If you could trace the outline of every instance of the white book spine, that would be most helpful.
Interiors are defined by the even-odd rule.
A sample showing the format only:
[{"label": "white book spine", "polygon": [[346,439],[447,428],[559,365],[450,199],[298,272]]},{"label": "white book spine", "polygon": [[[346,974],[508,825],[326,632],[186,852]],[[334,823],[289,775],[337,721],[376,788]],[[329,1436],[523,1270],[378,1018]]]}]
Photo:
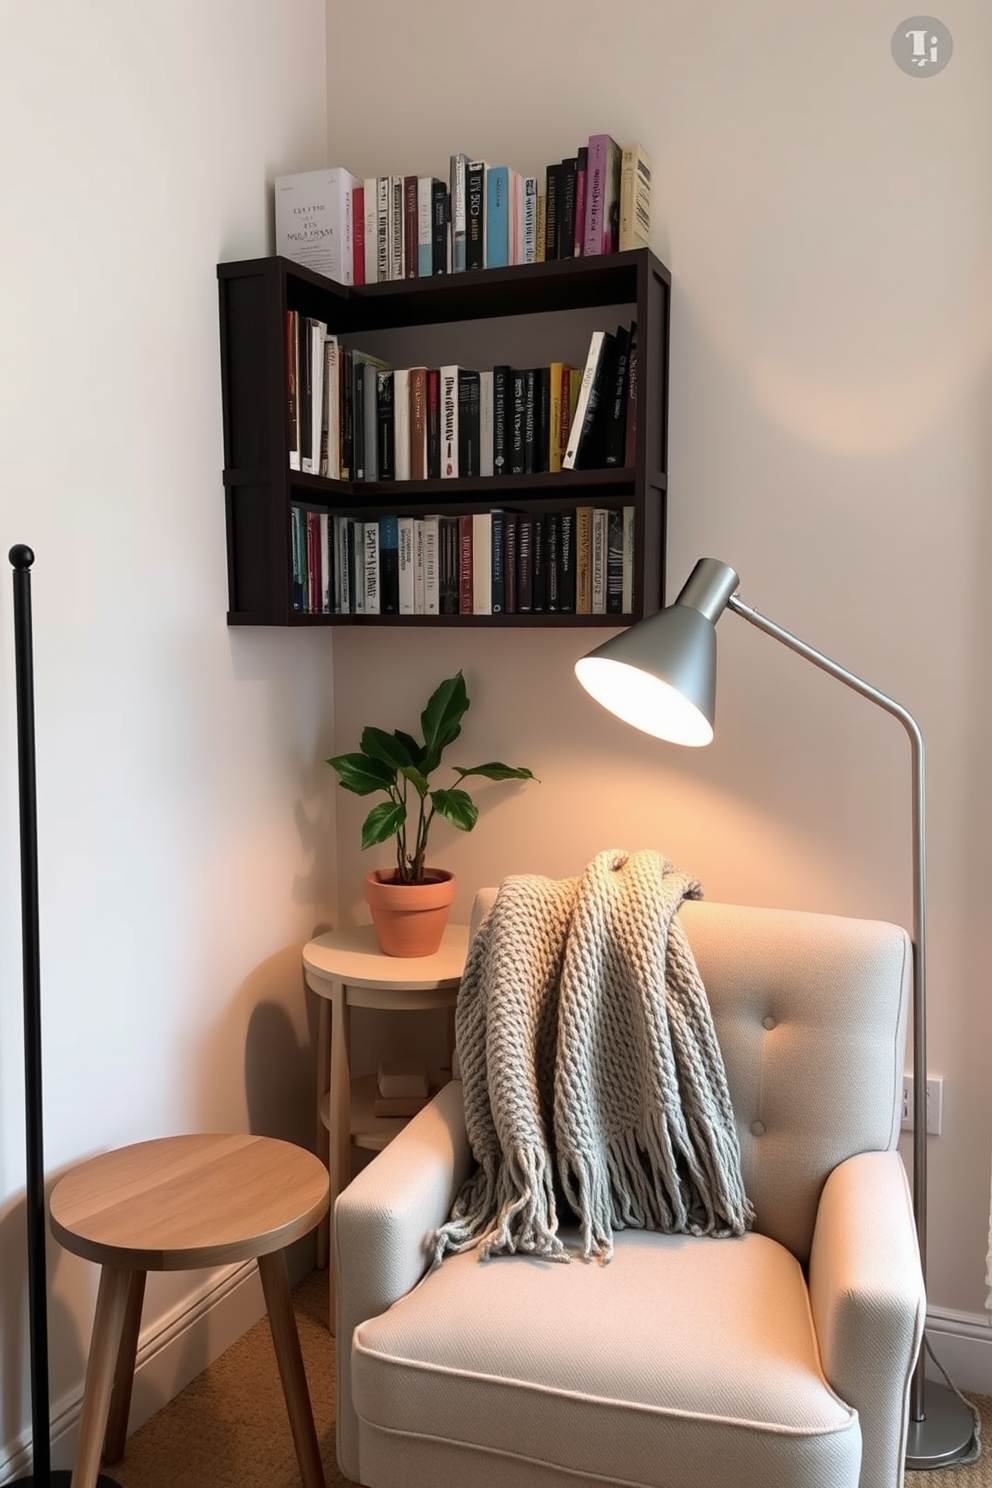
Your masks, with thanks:
[{"label": "white book spine", "polygon": [[473,588],[473,613],[479,615],[492,614],[492,559],[491,512],[473,513],[472,522],[472,566]]},{"label": "white book spine", "polygon": [[586,362],[581,381],[574,415],[569,433],[566,451],[562,461],[562,468],[575,468],[575,462],[579,440],[600,355],[601,355],[605,332],[597,329],[592,334]]},{"label": "white book spine", "polygon": [[380,614],[379,557],[379,525],[377,520],[364,522],[364,614]]},{"label": "white book spine", "polygon": [[425,613],[425,570],[424,566],[425,522],[424,518],[414,518],[414,614],[421,615]]},{"label": "white book spine", "polygon": [[304,472],[319,474],[320,470],[323,433],[323,412],[324,408],[323,385],[324,361],[324,340],[326,333],[326,324],[316,319],[309,319],[309,332],[311,379],[310,401],[311,425],[311,446],[308,459],[305,454],[303,465]]},{"label": "white book spine", "polygon": [[442,478],[458,478],[459,468],[458,460],[459,446],[458,365],[445,365],[440,368],[441,473]]},{"label": "white book spine", "polygon": [[340,479],[340,362],[338,341],[334,334],[324,334],[324,385],[320,474],[332,479]]},{"label": "white book spine", "polygon": [[411,480],[410,414],[409,369],[396,368],[393,373],[394,474],[396,480]]},{"label": "white book spine", "polygon": [[595,509],[593,513],[592,532],[592,555],[591,582],[592,614],[606,614],[608,514],[604,509]]},{"label": "white book spine", "polygon": [[378,281],[378,178],[364,178],[364,231],[365,283],[374,283]]},{"label": "white book spine", "polygon": [[439,517],[435,513],[424,517],[424,542],[423,546],[424,582],[424,614],[429,615],[439,615]]},{"label": "white book spine", "polygon": [[492,476],[494,472],[494,446],[493,437],[494,427],[493,404],[493,373],[491,369],[480,370],[480,433],[479,472],[481,476]]},{"label": "white book spine", "polygon": [[386,176],[377,177],[376,201],[377,205],[376,228],[377,273],[376,278],[379,283],[389,280],[390,250],[390,211],[391,195],[390,178]]},{"label": "white book spine", "polygon": [[465,269],[466,216],[466,172],[468,164],[468,156],[463,153],[451,156],[450,194],[451,200],[451,272],[457,272]]},{"label": "white book spine", "polygon": [[399,614],[415,614],[415,520],[412,516],[399,516],[398,522]]},{"label": "white book spine", "polygon": [[342,271],[341,282],[347,285],[354,284],[354,235],[355,231],[353,193],[355,187],[362,184],[359,179],[346,170],[341,170],[339,180],[340,210],[344,225]]},{"label": "white book spine", "polygon": [[430,277],[432,273],[432,248],[433,177],[419,177],[418,182],[418,260],[417,271],[418,277]]}]

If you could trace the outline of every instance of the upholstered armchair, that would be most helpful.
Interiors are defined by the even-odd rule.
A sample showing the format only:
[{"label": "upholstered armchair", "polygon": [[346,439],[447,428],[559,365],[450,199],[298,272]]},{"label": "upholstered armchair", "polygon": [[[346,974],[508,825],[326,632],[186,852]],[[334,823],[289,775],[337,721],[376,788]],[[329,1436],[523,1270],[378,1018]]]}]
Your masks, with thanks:
[{"label": "upholstered armchair", "polygon": [[[431,1271],[424,1238],[443,1222],[473,1162],[464,1129],[460,1081],[453,1080],[341,1194],[335,1211],[338,1456],[344,1474],[371,1488],[586,1488],[593,1484],[676,1488],[893,1488],[902,1482],[909,1386],[922,1335],[925,1301],[907,1181],[896,1146],[912,957],[908,936],[893,924],[697,902],[685,902],[679,912],[709,998],[738,1125],[744,1179],[757,1216],[753,1232],[727,1239],[620,1230],[611,1262],[555,1264],[519,1254],[480,1262],[475,1252],[452,1255]],[[476,903],[475,922],[493,896],[489,890]]]}]

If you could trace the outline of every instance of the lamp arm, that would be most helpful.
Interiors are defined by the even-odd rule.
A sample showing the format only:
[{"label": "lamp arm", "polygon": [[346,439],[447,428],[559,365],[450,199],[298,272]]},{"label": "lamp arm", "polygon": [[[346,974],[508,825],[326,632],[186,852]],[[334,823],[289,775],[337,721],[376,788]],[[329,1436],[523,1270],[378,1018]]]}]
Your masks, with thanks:
[{"label": "lamp arm", "polygon": [[[913,822],[913,1052],[914,1091],[913,1172],[913,1203],[922,1272],[926,1283],[927,1173],[926,946],[924,744],[921,729],[912,714],[897,702],[773,622],[732,594],[726,607],[900,720],[910,738],[912,758]],[[924,1353],[922,1349],[914,1378],[911,1405],[912,1420],[923,1420]]]}]

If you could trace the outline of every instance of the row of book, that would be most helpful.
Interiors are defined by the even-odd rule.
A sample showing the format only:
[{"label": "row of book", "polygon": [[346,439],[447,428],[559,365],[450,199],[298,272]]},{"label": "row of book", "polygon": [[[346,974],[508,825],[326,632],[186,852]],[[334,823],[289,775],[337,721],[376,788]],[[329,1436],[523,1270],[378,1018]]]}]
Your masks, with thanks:
[{"label": "row of book", "polygon": [[500,508],[466,514],[429,513],[422,517],[387,515],[368,520],[294,505],[291,512],[294,611],[305,614],[483,615],[545,613],[623,615],[633,612],[634,552],[634,508],[579,506],[570,510],[538,512]]},{"label": "row of book", "polygon": [[322,320],[286,311],[286,360],[290,469],[336,479],[394,481],[533,474],[574,469],[629,467],[635,463],[637,362],[636,324],[618,325],[615,331],[593,331],[583,368],[559,361],[541,367],[517,368],[505,363],[483,371],[457,366],[396,368],[380,357],[343,345]]},{"label": "row of book", "polygon": [[275,178],[276,245],[279,253],[343,284],[356,285],[615,252],[649,245],[650,226],[651,161],[641,144],[620,146],[609,134],[596,134],[561,161],[548,164],[541,177],[458,153],[450,157],[448,177],[395,175],[360,178],[341,166]]}]

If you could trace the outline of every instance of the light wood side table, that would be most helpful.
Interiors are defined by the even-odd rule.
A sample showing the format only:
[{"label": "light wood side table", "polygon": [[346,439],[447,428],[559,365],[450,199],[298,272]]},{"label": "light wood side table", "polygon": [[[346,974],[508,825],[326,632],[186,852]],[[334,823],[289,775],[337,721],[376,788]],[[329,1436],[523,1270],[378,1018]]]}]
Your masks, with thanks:
[{"label": "light wood side table", "polygon": [[[351,1179],[351,1146],[380,1151],[406,1123],[407,1118],[377,1118],[372,1114],[376,1080],[374,1074],[352,1082],[350,1071],[350,1009],[355,1007],[408,1012],[449,1009],[449,1054],[453,1047],[453,1013],[468,946],[469,926],[448,924],[439,951],[429,957],[399,958],[381,953],[372,925],[331,931],[307,943],[302,953],[307,985],[321,998],[318,1040],[317,1117],[318,1151],[326,1154],[330,1184],[330,1217],[336,1197]],[[328,1243],[328,1221],[323,1222],[318,1232],[318,1264],[330,1263],[330,1325],[333,1333],[336,1290],[332,1248]]]},{"label": "light wood side table", "polygon": [[304,1488],[326,1488],[292,1302],[284,1247],[312,1230],[328,1209],[328,1180],[324,1165],[315,1155],[289,1142],[244,1134],[195,1134],[147,1141],[99,1155],[73,1169],[55,1185],[50,1202],[51,1231],[65,1248],[102,1266],[85,1382],[78,1448],[70,1488],[94,1488],[102,1452],[109,1463],[123,1457],[146,1272],[211,1267],[257,1258],[279,1371]]}]

